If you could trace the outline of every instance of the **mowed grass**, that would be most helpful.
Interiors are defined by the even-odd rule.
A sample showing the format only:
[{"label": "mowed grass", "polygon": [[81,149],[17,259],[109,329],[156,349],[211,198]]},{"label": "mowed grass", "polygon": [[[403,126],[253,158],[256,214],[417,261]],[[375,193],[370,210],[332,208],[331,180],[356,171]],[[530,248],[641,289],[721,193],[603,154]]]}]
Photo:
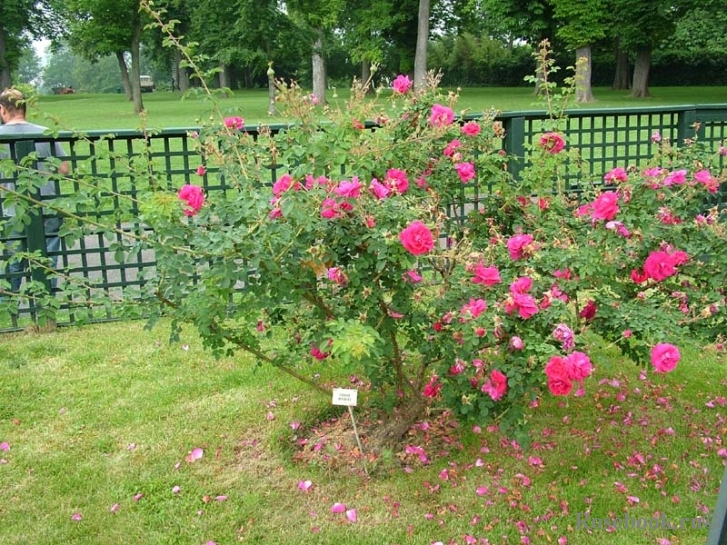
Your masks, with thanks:
[{"label": "mowed grass", "polygon": [[[245,356],[216,360],[203,350],[196,336],[185,330],[180,344],[168,344],[164,325],[147,332],[138,321],[62,329],[47,334],[25,333],[0,337],[0,463],[0,543],[6,544],[175,544],[290,543],[403,544],[456,543],[520,544],[525,535],[531,543],[614,544],[704,544],[707,530],[691,528],[692,517],[711,517],[725,461],[727,366],[724,353],[682,346],[683,360],[672,374],[639,376],[639,368],[596,341],[586,348],[598,366],[596,375],[587,381],[585,397],[561,400],[545,395],[532,419],[533,447],[525,452],[482,422],[482,432],[457,427],[447,417],[435,412],[405,442],[423,448],[431,462],[423,466],[414,455],[380,459],[371,466],[374,477],[324,464],[324,455],[336,456],[332,438],[313,465],[294,461],[291,422],[303,422],[304,430],[330,405],[329,400],[270,368],[257,366]],[[688,519],[684,528],[669,530],[603,530],[578,528],[577,514],[589,510],[591,517],[667,518],[678,525],[681,517]],[[341,386],[351,385],[348,375],[329,362],[299,365],[301,372]],[[357,523],[329,511],[335,501],[357,510]],[[184,458],[195,446],[205,450],[201,459],[188,463]],[[310,492],[298,490],[299,481],[312,480]]]},{"label": "mowed grass", "polygon": [[[94,130],[117,129],[196,127],[213,113],[213,103],[201,94],[183,98],[179,92],[157,92],[142,95],[146,111],[145,117],[134,114],[132,104],[126,100],[124,94],[82,94],[59,96],[41,96],[30,118],[42,124],[49,124],[48,115],[56,120],[62,129]],[[590,108],[615,108],[696,104],[727,103],[727,87],[653,87],[652,97],[647,99],[632,99],[627,91],[616,91],[606,88],[595,88],[596,103],[573,107]],[[457,104],[458,111],[477,113],[494,108],[501,111],[542,110],[542,106],[536,103],[531,87],[507,88],[492,87],[488,88],[465,88],[460,90],[460,99]],[[267,114],[268,96],[266,90],[240,90],[231,97],[219,101],[223,115],[241,115],[249,123],[267,122],[271,123],[287,121],[281,114],[271,117]],[[332,105],[341,104],[350,97],[346,88],[335,91],[329,91],[327,97]],[[380,100],[385,100],[386,91]]]}]

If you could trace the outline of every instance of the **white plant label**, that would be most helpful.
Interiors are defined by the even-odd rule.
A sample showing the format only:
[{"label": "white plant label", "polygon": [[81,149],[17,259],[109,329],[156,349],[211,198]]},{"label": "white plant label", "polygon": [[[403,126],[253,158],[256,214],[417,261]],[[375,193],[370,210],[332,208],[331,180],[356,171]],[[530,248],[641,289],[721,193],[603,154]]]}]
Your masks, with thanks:
[{"label": "white plant label", "polygon": [[347,389],[333,388],[332,405],[349,406],[357,406],[357,389]]}]

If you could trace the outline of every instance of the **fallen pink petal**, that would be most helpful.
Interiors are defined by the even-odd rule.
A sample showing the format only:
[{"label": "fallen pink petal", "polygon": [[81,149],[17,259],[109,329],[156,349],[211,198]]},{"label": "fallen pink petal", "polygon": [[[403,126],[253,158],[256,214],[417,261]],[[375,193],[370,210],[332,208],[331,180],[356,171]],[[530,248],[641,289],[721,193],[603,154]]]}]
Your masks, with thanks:
[{"label": "fallen pink petal", "polygon": [[330,510],[332,514],[333,513],[337,513],[336,514],[340,513],[344,513],[346,511],[346,507],[345,504],[336,502],[338,503],[334,503]]},{"label": "fallen pink petal", "polygon": [[10,446],[7,442],[4,442],[0,443],[0,450],[4,451],[8,451],[10,450]]},{"label": "fallen pink petal", "polygon": [[72,520],[77,522],[82,520],[82,514],[79,512],[75,513],[71,516],[71,518]]},{"label": "fallen pink petal", "polygon": [[350,509],[346,511],[346,518],[350,521],[348,522],[356,523],[357,521],[357,510],[355,509]]},{"label": "fallen pink petal", "polygon": [[120,505],[118,503],[114,503],[110,508],[109,511],[112,513],[116,513],[119,509]]},{"label": "fallen pink petal", "polygon": [[134,501],[137,502],[145,495],[142,493],[137,493],[133,498]]},{"label": "fallen pink petal", "polygon": [[306,492],[310,491],[313,485],[312,481],[308,480],[304,481],[300,481],[298,484],[298,489],[303,491]]},{"label": "fallen pink petal", "polygon": [[171,491],[172,491],[173,494],[179,494],[181,490],[182,489],[178,486],[174,486]]},{"label": "fallen pink petal", "polygon": [[219,495],[215,497],[216,501],[222,502],[227,501],[228,497],[225,495]]},{"label": "fallen pink petal", "polygon": [[192,449],[185,458],[185,462],[192,463],[202,458],[204,453],[203,449],[198,447],[193,449]]}]

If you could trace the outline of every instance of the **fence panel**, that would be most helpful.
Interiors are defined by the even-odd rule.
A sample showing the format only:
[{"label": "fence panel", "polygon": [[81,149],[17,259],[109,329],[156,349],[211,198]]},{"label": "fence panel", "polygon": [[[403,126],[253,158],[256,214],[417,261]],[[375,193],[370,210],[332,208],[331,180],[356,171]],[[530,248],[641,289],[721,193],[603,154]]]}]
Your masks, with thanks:
[{"label": "fence panel", "polygon": [[[102,201],[101,216],[114,216],[122,205],[120,195],[135,197],[149,180],[140,171],[150,159],[153,173],[152,182],[161,187],[176,189],[187,183],[201,184],[208,194],[228,190],[227,182],[214,167],[206,165],[206,173],[201,177],[195,173],[202,160],[194,147],[195,127],[143,132],[127,130],[90,132],[82,137],[64,132],[55,137],[39,135],[33,139],[37,142],[60,142],[72,167],[73,178],[55,184],[58,196],[83,193]],[[568,145],[579,149],[587,175],[599,177],[615,166],[638,166],[651,157],[659,144],[651,139],[654,134],[680,144],[698,134],[701,141],[713,148],[727,143],[727,104],[703,106],[685,106],[569,111],[565,123]],[[136,222],[118,221],[112,232],[88,223],[84,226],[67,217],[58,255],[58,266],[71,280],[55,288],[61,308],[56,322],[61,325],[85,321],[103,321],[117,318],[114,307],[101,302],[143,284],[145,272],[154,271],[155,261],[151,251],[138,252],[125,262],[116,261],[115,250],[122,242],[122,232],[142,237],[145,228]],[[531,151],[548,120],[547,113],[540,111],[506,112],[497,118],[505,130],[504,149],[511,158],[508,167],[515,178],[528,162]],[[469,184],[461,202],[450,205],[450,215],[460,216],[479,204],[489,195],[488,180],[478,180],[478,184]],[[31,301],[19,307],[19,314],[8,320],[0,318],[0,332],[17,330],[37,320],[37,310]],[[23,233],[0,233],[0,241],[17,243],[48,254],[36,228]],[[0,151],[21,140],[28,137],[0,136]],[[566,172],[572,190],[578,191],[580,181],[576,171]],[[723,187],[722,192],[715,197],[715,203],[727,206],[727,188]],[[22,275],[27,280],[39,277],[33,267]],[[133,202],[128,212],[133,218],[138,216],[138,203]],[[284,124],[270,127],[273,134],[285,129]],[[0,281],[9,279],[8,272],[0,270]],[[257,128],[247,126],[246,131],[256,136]],[[0,191],[0,210],[7,195]],[[20,159],[13,150],[10,158],[16,162]],[[5,178],[2,183],[13,183],[15,178]],[[277,174],[271,170],[271,182]],[[9,256],[5,249],[3,259]]]}]

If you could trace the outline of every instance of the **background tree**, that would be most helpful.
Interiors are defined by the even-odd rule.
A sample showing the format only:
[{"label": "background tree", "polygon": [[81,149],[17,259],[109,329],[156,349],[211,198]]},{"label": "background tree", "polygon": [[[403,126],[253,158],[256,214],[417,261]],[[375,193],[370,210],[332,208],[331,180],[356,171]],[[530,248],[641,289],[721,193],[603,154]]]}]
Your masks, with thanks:
[{"label": "background tree", "polygon": [[424,90],[426,82],[427,60],[427,51],[429,40],[429,28],[430,0],[419,0],[418,14],[417,35],[414,68],[414,86],[415,90]]},{"label": "background tree", "polygon": [[[135,113],[141,113],[143,109],[140,82],[140,52],[143,23],[139,0],[67,0],[65,4],[65,14],[68,27],[68,41],[72,49],[88,59],[93,60],[109,54],[114,55],[117,60],[123,85],[128,98],[133,101]],[[131,61],[130,75],[126,62],[125,52],[130,53]]]},{"label": "background tree", "polygon": [[576,79],[577,83],[576,96],[576,102],[594,102],[592,87],[592,46],[606,37],[606,24],[608,20],[609,8],[604,0],[553,0],[555,18],[562,23],[556,32],[569,48],[575,49],[576,57]]},{"label": "background tree", "polygon": [[312,84],[313,92],[322,105],[326,103],[327,74],[326,69],[326,36],[334,29],[338,28],[340,17],[345,7],[345,0],[288,0],[287,5],[289,12],[295,21],[300,24],[302,28],[308,31],[308,41],[310,45],[312,73]]},{"label": "background tree", "polygon": [[42,69],[40,59],[32,46],[25,46],[22,51],[17,68],[13,73],[12,80],[16,83],[24,83],[39,86],[42,81]]}]

